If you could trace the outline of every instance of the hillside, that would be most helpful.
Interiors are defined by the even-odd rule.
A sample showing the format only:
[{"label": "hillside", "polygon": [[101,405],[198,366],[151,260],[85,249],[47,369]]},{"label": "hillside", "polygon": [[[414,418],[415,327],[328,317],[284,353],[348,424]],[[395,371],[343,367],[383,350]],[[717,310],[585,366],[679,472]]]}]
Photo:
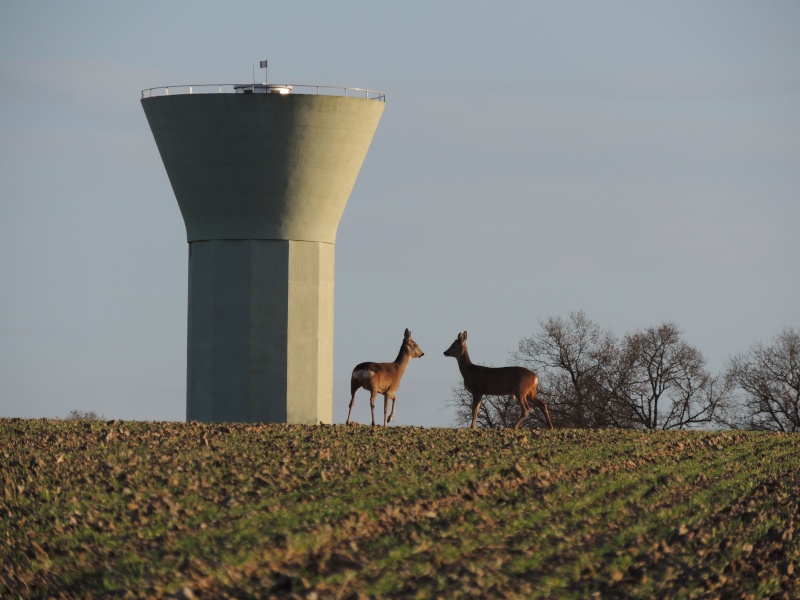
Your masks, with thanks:
[{"label": "hillside", "polygon": [[798,597],[800,570],[800,436],[744,432],[498,431],[350,426],[214,425],[163,423],[0,419],[0,597],[264,597],[332,598],[385,597],[623,597]]}]

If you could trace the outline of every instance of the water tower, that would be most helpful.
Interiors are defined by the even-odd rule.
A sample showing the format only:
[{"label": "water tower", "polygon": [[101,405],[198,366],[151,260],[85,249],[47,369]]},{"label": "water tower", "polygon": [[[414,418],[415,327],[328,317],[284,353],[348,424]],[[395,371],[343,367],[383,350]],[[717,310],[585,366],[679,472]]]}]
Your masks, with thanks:
[{"label": "water tower", "polygon": [[332,422],[334,303],[334,252],[338,224],[385,106],[385,95],[365,89],[266,84],[175,86],[143,90],[141,102],[186,225],[188,248],[187,420],[210,422],[279,422],[312,424]]}]

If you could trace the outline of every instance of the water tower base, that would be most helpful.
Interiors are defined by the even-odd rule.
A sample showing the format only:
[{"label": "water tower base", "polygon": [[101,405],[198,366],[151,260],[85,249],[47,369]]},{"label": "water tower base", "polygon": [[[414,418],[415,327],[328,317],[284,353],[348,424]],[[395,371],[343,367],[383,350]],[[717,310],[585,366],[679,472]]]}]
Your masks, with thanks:
[{"label": "water tower base", "polygon": [[332,422],[334,258],[334,243],[276,240],[211,240],[190,242],[187,374],[187,419],[205,422],[273,422],[315,424]]}]

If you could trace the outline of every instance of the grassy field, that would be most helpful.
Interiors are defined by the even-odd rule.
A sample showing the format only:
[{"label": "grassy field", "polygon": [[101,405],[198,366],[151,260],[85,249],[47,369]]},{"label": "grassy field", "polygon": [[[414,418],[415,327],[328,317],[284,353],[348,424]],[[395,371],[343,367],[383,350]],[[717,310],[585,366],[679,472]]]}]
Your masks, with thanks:
[{"label": "grassy field", "polygon": [[220,425],[164,423],[0,419],[0,597],[277,597],[320,598],[408,597],[585,598],[800,597],[800,436],[737,432],[497,431],[349,426]]}]

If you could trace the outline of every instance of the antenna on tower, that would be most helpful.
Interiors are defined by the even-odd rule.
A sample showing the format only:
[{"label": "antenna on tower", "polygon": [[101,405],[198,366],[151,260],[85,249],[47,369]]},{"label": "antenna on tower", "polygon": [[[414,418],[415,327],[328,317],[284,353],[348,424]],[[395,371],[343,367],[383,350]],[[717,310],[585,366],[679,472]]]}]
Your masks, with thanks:
[{"label": "antenna on tower", "polygon": [[260,68],[266,69],[265,70],[265,79],[264,83],[266,87],[267,84],[267,72],[268,74],[267,68],[268,62],[267,60],[264,60],[260,61]]}]

